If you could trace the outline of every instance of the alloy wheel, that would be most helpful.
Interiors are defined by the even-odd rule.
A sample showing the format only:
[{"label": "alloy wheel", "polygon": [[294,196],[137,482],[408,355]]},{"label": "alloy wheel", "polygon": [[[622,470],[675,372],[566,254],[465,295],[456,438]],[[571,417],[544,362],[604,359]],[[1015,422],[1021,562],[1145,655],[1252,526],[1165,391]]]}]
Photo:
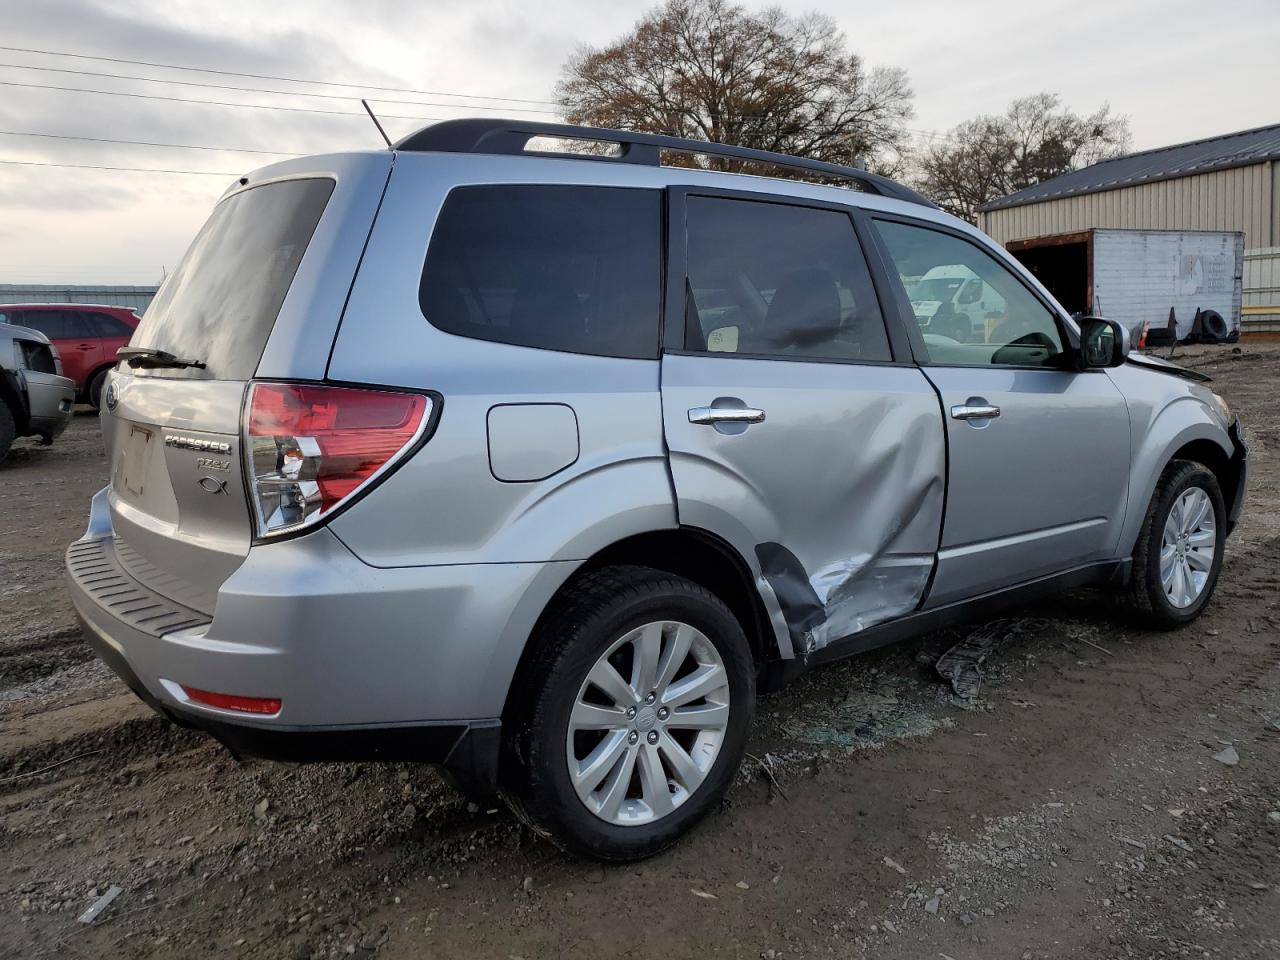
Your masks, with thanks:
[{"label": "alloy wheel", "polygon": [[1174,502],[1164,526],[1160,555],[1160,577],[1166,597],[1175,608],[1184,609],[1194,603],[1202,594],[1209,579],[1217,549],[1216,519],[1211,499],[1201,487],[1193,486],[1183,491]]},{"label": "alloy wheel", "polygon": [[650,823],[667,815],[689,799],[710,772],[724,742],[730,708],[729,678],[721,655],[705,634],[685,622],[654,621],[625,632],[597,660],[579,689],[569,720],[567,735],[567,757],[570,779],[579,798],[592,813],[611,824],[622,826]]}]

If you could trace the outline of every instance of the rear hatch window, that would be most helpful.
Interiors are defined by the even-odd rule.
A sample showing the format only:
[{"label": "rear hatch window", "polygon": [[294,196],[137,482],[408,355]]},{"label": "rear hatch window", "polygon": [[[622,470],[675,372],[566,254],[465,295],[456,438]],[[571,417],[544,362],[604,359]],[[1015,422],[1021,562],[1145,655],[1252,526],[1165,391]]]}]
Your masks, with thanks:
[{"label": "rear hatch window", "polygon": [[306,178],[265,184],[236,193],[219,203],[174,273],[165,281],[132,338],[132,346],[156,348],[181,358],[201,361],[206,367],[138,369],[138,375],[241,381],[253,377],[276,318],[305,251],[335,186],[331,178]]}]

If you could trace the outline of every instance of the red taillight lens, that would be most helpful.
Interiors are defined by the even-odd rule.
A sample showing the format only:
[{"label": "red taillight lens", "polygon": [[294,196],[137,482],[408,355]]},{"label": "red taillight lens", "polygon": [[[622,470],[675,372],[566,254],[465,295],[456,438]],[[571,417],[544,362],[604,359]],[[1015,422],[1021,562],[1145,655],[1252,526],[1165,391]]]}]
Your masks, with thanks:
[{"label": "red taillight lens", "polygon": [[271,535],[313,524],[391,464],[420,436],[430,410],[430,399],[420,394],[303,384],[254,383],[251,388],[247,426],[248,467],[257,509],[260,534]]},{"label": "red taillight lens", "polygon": [[183,686],[182,689],[189,699],[197,703],[222,709],[258,714],[275,714],[280,712],[282,701],[276,698],[258,698],[224,694]]}]

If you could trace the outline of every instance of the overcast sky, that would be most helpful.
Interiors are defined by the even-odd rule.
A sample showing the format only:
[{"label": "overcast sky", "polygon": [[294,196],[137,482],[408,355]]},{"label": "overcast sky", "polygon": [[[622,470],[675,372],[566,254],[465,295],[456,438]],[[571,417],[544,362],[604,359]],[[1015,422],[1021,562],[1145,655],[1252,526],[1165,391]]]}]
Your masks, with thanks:
[{"label": "overcast sky", "polygon": [[[208,89],[28,68],[34,66],[316,93],[333,89],[0,49],[0,160],[212,171],[224,175],[200,176],[0,164],[0,282],[149,283],[174,265],[232,175],[276,159],[274,155],[102,144],[11,135],[36,133],[301,153],[379,146],[376,133],[365,117],[227,107],[41,89],[29,84],[358,112],[358,101]],[[1136,150],[1280,121],[1280,4],[1274,0],[1054,0],[1008,3],[997,0],[900,0],[890,3],[842,0],[782,0],[789,11],[822,10],[835,17],[866,62],[905,67],[916,93],[912,130],[941,133],[974,114],[999,111],[1014,97],[1044,90],[1059,92],[1068,106],[1086,113],[1105,102],[1130,118]],[[266,3],[123,0],[0,0],[0,45],[270,75],[547,102],[565,57],[579,44],[601,45],[625,32],[651,3],[574,0],[437,2],[433,0],[276,0]],[[382,114],[429,118],[501,114],[547,119],[548,104],[381,92],[369,96],[430,104],[375,104]],[[385,121],[393,138],[423,124],[409,118]]]}]

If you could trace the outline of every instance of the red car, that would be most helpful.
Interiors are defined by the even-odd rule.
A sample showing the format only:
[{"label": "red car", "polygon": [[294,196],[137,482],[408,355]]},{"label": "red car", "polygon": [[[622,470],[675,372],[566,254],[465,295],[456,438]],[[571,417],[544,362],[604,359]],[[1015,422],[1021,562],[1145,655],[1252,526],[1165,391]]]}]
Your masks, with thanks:
[{"label": "red car", "polygon": [[98,406],[103,383],[108,370],[115,366],[117,349],[127,344],[140,320],[137,314],[128,308],[82,304],[0,304],[0,321],[37,330],[45,334],[57,349],[62,361],[64,375],[76,382],[77,400]]}]

